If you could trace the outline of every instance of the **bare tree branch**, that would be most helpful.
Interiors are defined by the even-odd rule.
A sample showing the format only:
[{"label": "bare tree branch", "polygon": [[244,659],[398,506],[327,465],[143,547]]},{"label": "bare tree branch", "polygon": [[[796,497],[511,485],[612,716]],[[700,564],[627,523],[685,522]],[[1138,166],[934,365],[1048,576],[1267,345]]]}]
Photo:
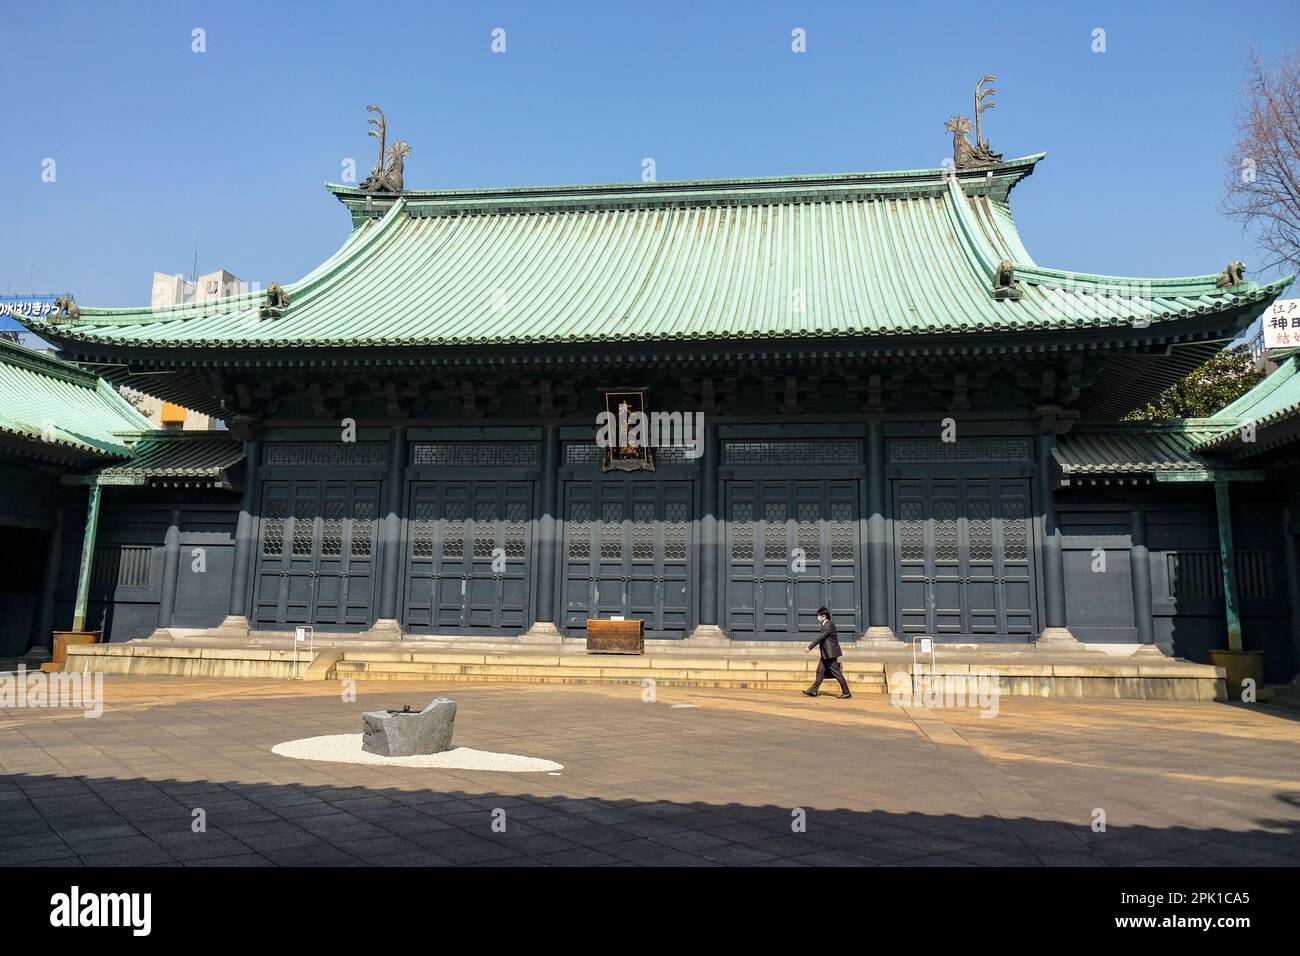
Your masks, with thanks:
[{"label": "bare tree branch", "polygon": [[1300,53],[1293,52],[1271,73],[1252,48],[1245,91],[1246,105],[1236,121],[1236,145],[1226,164],[1222,210],[1239,221],[1256,244],[1271,257],[1264,269],[1281,266],[1300,270]]}]

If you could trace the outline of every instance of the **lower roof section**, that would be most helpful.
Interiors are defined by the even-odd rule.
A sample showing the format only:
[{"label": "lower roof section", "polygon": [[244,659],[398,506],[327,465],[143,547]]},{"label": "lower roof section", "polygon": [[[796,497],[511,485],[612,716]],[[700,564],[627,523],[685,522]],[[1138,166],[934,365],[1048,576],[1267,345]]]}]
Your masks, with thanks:
[{"label": "lower roof section", "polygon": [[146,484],[172,486],[231,487],[230,471],[245,458],[244,444],[231,438],[228,432],[168,431],[159,430],[140,434],[135,439],[129,460],[102,470],[99,475],[100,485],[142,485]]}]

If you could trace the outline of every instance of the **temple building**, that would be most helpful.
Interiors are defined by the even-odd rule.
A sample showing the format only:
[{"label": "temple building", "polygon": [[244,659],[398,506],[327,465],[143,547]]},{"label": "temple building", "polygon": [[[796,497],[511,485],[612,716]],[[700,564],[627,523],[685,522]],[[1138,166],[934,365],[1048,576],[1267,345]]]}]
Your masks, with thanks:
[{"label": "temple building", "polygon": [[[809,641],[825,604],[845,639],[886,648],[925,634],[944,644],[1074,646],[1201,659],[1234,641],[1265,652],[1270,680],[1289,680],[1298,667],[1295,491],[1286,480],[1300,426],[1300,383],[1292,360],[1215,418],[1153,425],[1119,422],[1240,335],[1291,282],[1250,283],[1238,262],[1201,276],[1149,279],[1094,275],[1036,264],[1016,230],[1009,199],[1043,159],[960,155],[952,168],[727,180],[466,190],[407,190],[390,179],[330,188],[353,227],[336,253],[302,279],[251,293],[161,308],[68,310],[24,323],[82,369],[224,422],[228,432],[139,434],[110,447],[68,448],[62,495],[43,526],[60,542],[67,600],[51,609],[52,628],[102,628],[113,642],[164,632],[248,636],[306,625],[367,639],[442,635],[516,637],[531,644],[583,637],[588,618],[643,619],[647,638],[700,642]],[[655,440],[598,441],[603,412],[662,425]],[[53,377],[90,377],[60,364]]]}]

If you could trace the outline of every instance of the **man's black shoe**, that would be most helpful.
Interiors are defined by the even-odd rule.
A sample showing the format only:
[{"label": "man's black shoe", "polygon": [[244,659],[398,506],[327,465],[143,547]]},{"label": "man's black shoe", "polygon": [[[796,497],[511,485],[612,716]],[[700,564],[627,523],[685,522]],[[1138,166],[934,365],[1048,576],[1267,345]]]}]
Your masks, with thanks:
[{"label": "man's black shoe", "polygon": [[844,700],[847,699],[851,699],[852,697],[851,693],[847,693],[838,695],[836,699]]},{"label": "man's black shoe", "polygon": [[805,696],[814,697],[819,696],[819,692],[806,689],[800,692]]}]

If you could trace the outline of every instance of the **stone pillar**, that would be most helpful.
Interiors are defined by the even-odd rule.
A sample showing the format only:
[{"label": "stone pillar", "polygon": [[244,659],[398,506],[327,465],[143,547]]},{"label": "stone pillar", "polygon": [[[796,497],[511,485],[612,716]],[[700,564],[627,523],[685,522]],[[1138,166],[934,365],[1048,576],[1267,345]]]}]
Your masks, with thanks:
[{"label": "stone pillar", "polygon": [[1145,514],[1140,508],[1130,511],[1130,535],[1131,539],[1130,560],[1135,623],[1140,647],[1136,649],[1133,656],[1165,657],[1163,651],[1155,644],[1150,567]]},{"label": "stone pillar", "polygon": [[72,627],[72,632],[85,631],[90,585],[92,573],[102,490],[96,478],[92,478],[88,491],[87,510]]},{"label": "stone pillar", "polygon": [[1228,483],[1226,479],[1217,478],[1214,483],[1223,583],[1226,622],[1229,651],[1243,651],[1242,631],[1235,568],[1235,555]]},{"label": "stone pillar", "polygon": [[36,643],[31,650],[37,655],[47,659],[52,650],[52,640],[55,599],[61,567],[65,512],[63,507],[56,507],[54,521],[46,551],[40,599],[36,625]]},{"label": "stone pillar", "polygon": [[700,517],[697,523],[699,542],[700,580],[699,621],[687,640],[690,644],[719,645],[728,643],[727,635],[720,625],[720,583],[719,566],[721,561],[719,484],[720,440],[717,425],[705,423],[700,473]]},{"label": "stone pillar", "polygon": [[391,640],[401,640],[401,630],[398,617],[399,576],[401,564],[401,515],[407,457],[406,428],[394,426],[391,430],[389,456],[382,519],[379,525],[380,574],[378,619],[373,623],[366,637]]},{"label": "stone pillar", "polygon": [[556,573],[561,561],[557,531],[559,518],[558,475],[560,464],[559,426],[548,425],[542,427],[541,469],[538,492],[539,508],[536,550],[538,565],[537,572],[536,619],[530,628],[521,638],[522,642],[556,644],[562,642],[562,634],[558,626],[555,602]]},{"label": "stone pillar", "polygon": [[218,629],[224,634],[247,637],[249,628],[247,615],[248,601],[248,581],[256,540],[259,482],[260,451],[261,441],[254,439],[244,441],[245,455],[245,475],[235,538],[230,601],[228,615]]},{"label": "stone pillar", "polygon": [[150,638],[167,640],[173,638],[169,630],[173,617],[180,558],[180,536],[181,510],[173,509],[170,514],[169,526],[166,534],[163,555],[163,575],[157,628]]},{"label": "stone pillar", "polygon": [[867,532],[866,551],[868,587],[868,626],[862,638],[863,642],[882,647],[900,647],[902,643],[893,631],[889,617],[888,599],[889,563],[889,543],[886,536],[885,499],[885,447],[882,421],[868,423],[866,437]]},{"label": "stone pillar", "polygon": [[1068,629],[1066,624],[1063,555],[1061,535],[1057,522],[1051,466],[1055,439],[1055,434],[1043,433],[1038,436],[1038,496],[1042,512],[1043,536],[1041,548],[1044,588],[1044,612],[1045,626],[1036,644],[1037,648],[1045,650],[1076,650],[1085,648]]}]

